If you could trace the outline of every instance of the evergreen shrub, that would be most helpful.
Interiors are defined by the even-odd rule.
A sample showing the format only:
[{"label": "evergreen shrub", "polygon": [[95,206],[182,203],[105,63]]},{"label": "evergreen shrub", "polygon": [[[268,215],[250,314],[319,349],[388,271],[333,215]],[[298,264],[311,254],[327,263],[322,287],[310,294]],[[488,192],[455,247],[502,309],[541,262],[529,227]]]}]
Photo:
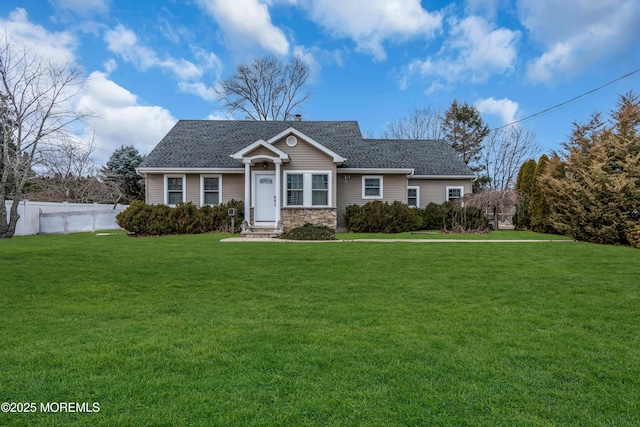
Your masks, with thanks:
[{"label": "evergreen shrub", "polygon": [[481,209],[473,207],[462,207],[459,203],[447,202],[440,205],[431,203],[423,209],[412,208],[407,205],[397,201],[391,204],[379,201],[374,201],[363,205],[351,205],[346,207],[345,220],[348,230],[352,232],[371,233],[396,233],[420,230],[441,230],[451,232],[488,232],[491,224]]},{"label": "evergreen shrub", "polygon": [[201,233],[231,231],[231,219],[228,215],[228,208],[234,208],[238,210],[235,220],[235,231],[240,231],[241,224],[244,217],[244,206],[242,202],[232,201],[213,206],[204,206],[199,208],[192,203],[181,203],[172,208],[166,205],[149,205],[140,201],[133,201],[127,209],[116,216],[116,220],[119,226],[134,235],[196,234]]},{"label": "evergreen shrub", "polygon": [[634,226],[629,228],[628,232],[627,233],[627,239],[630,245],[636,248],[640,249],[640,225],[636,225]]},{"label": "evergreen shrub", "polygon": [[348,229],[353,232],[374,233],[378,232],[387,233],[396,233],[419,230],[422,226],[422,217],[418,210],[400,202],[396,201],[391,204],[387,202],[378,201],[374,201],[363,205],[353,205],[347,206],[345,214],[345,221]]},{"label": "evergreen shrub", "polygon": [[295,240],[335,240],[335,230],[332,229],[326,226],[318,226],[307,223],[301,227],[296,228],[282,235],[280,239]]}]

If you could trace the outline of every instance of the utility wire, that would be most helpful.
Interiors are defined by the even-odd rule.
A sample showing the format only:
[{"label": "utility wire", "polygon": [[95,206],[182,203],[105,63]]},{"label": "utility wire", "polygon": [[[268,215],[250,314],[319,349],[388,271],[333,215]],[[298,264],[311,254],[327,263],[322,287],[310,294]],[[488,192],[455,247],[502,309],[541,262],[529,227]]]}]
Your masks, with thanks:
[{"label": "utility wire", "polygon": [[588,91],[568,100],[528,116],[524,118],[504,125],[493,129],[494,130],[498,130],[517,124],[541,115],[566,105],[578,99],[588,95],[604,88],[620,80],[627,78],[636,73],[640,72],[640,68],[617,78],[605,84],[594,89]]}]

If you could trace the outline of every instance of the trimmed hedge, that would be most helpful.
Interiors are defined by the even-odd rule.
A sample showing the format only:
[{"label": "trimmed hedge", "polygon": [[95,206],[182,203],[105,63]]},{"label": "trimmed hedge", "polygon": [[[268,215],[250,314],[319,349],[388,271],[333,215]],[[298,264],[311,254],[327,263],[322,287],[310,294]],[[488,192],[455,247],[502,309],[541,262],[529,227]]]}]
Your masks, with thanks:
[{"label": "trimmed hedge", "polygon": [[199,208],[192,203],[181,203],[172,208],[165,205],[149,205],[140,201],[133,201],[127,209],[116,216],[116,221],[120,227],[135,235],[198,234],[212,232],[231,232],[231,219],[228,215],[228,209],[233,208],[237,209],[235,225],[235,231],[239,233],[244,213],[244,207],[242,202],[232,200],[212,207],[207,205]]},{"label": "trimmed hedge", "polygon": [[374,201],[363,205],[351,205],[346,207],[345,218],[346,224],[348,229],[353,232],[374,233],[378,232],[387,233],[398,233],[408,231],[413,231],[421,229],[423,221],[418,209],[412,208],[398,201],[391,203],[378,201]]},{"label": "trimmed hedge", "polygon": [[346,225],[349,231],[354,232],[377,233],[396,233],[421,230],[440,230],[452,232],[488,232],[490,228],[490,222],[483,213],[481,209],[461,206],[457,203],[447,202],[440,205],[431,203],[423,209],[412,208],[407,205],[397,201],[392,203],[378,201],[374,201],[363,205],[351,205],[346,207],[345,218]]}]

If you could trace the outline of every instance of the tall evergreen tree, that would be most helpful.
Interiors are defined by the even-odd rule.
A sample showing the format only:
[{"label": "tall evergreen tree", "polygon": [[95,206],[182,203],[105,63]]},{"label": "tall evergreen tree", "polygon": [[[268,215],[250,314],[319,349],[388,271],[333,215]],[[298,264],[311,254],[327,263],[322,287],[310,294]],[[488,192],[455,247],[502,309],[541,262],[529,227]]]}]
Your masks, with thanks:
[{"label": "tall evergreen tree", "polygon": [[466,164],[475,172],[479,172],[484,169],[479,163],[483,140],[489,134],[490,130],[481,118],[479,110],[475,106],[471,105],[466,102],[459,104],[455,98],[449,108],[444,114],[442,125],[442,130],[445,138],[450,141],[455,151],[459,153]]},{"label": "tall evergreen tree", "polygon": [[534,159],[530,159],[523,163],[519,171],[516,181],[515,189],[520,195],[520,203],[518,204],[515,221],[515,225],[520,228],[530,228],[531,224],[530,222],[529,205],[534,183],[534,177],[537,164]]},{"label": "tall evergreen tree", "polygon": [[127,203],[133,200],[144,200],[144,179],[136,172],[136,168],[139,166],[143,159],[139,152],[133,145],[128,146],[124,146],[114,151],[103,170],[106,180],[115,184],[120,191],[122,196]]},{"label": "tall evergreen tree", "polygon": [[579,240],[612,244],[629,242],[629,234],[640,222],[640,102],[633,91],[621,96],[607,123],[597,113],[585,124],[575,124],[570,140],[563,145],[564,153],[550,159],[547,169],[540,180],[550,203],[552,224],[558,230]]},{"label": "tall evergreen tree", "polygon": [[544,173],[550,158],[546,155],[542,155],[538,161],[531,181],[530,194],[530,200],[528,208],[530,219],[531,229],[536,232],[549,233],[553,232],[553,228],[551,225],[550,208],[540,182],[540,178]]}]

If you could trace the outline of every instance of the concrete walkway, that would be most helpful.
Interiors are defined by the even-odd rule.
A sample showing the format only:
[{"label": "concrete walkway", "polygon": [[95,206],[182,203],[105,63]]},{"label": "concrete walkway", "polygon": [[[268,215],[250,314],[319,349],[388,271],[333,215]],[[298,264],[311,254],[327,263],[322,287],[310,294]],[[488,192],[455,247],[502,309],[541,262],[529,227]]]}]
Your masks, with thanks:
[{"label": "concrete walkway", "polygon": [[290,240],[274,238],[248,238],[239,237],[235,238],[226,238],[219,241],[224,242],[268,242],[291,243],[338,243],[361,242],[375,242],[379,243],[398,242],[421,243],[534,243],[567,242],[575,242],[572,240],[496,240],[492,239],[484,240],[452,239],[359,239],[337,240],[320,240],[314,241],[294,240]]}]

